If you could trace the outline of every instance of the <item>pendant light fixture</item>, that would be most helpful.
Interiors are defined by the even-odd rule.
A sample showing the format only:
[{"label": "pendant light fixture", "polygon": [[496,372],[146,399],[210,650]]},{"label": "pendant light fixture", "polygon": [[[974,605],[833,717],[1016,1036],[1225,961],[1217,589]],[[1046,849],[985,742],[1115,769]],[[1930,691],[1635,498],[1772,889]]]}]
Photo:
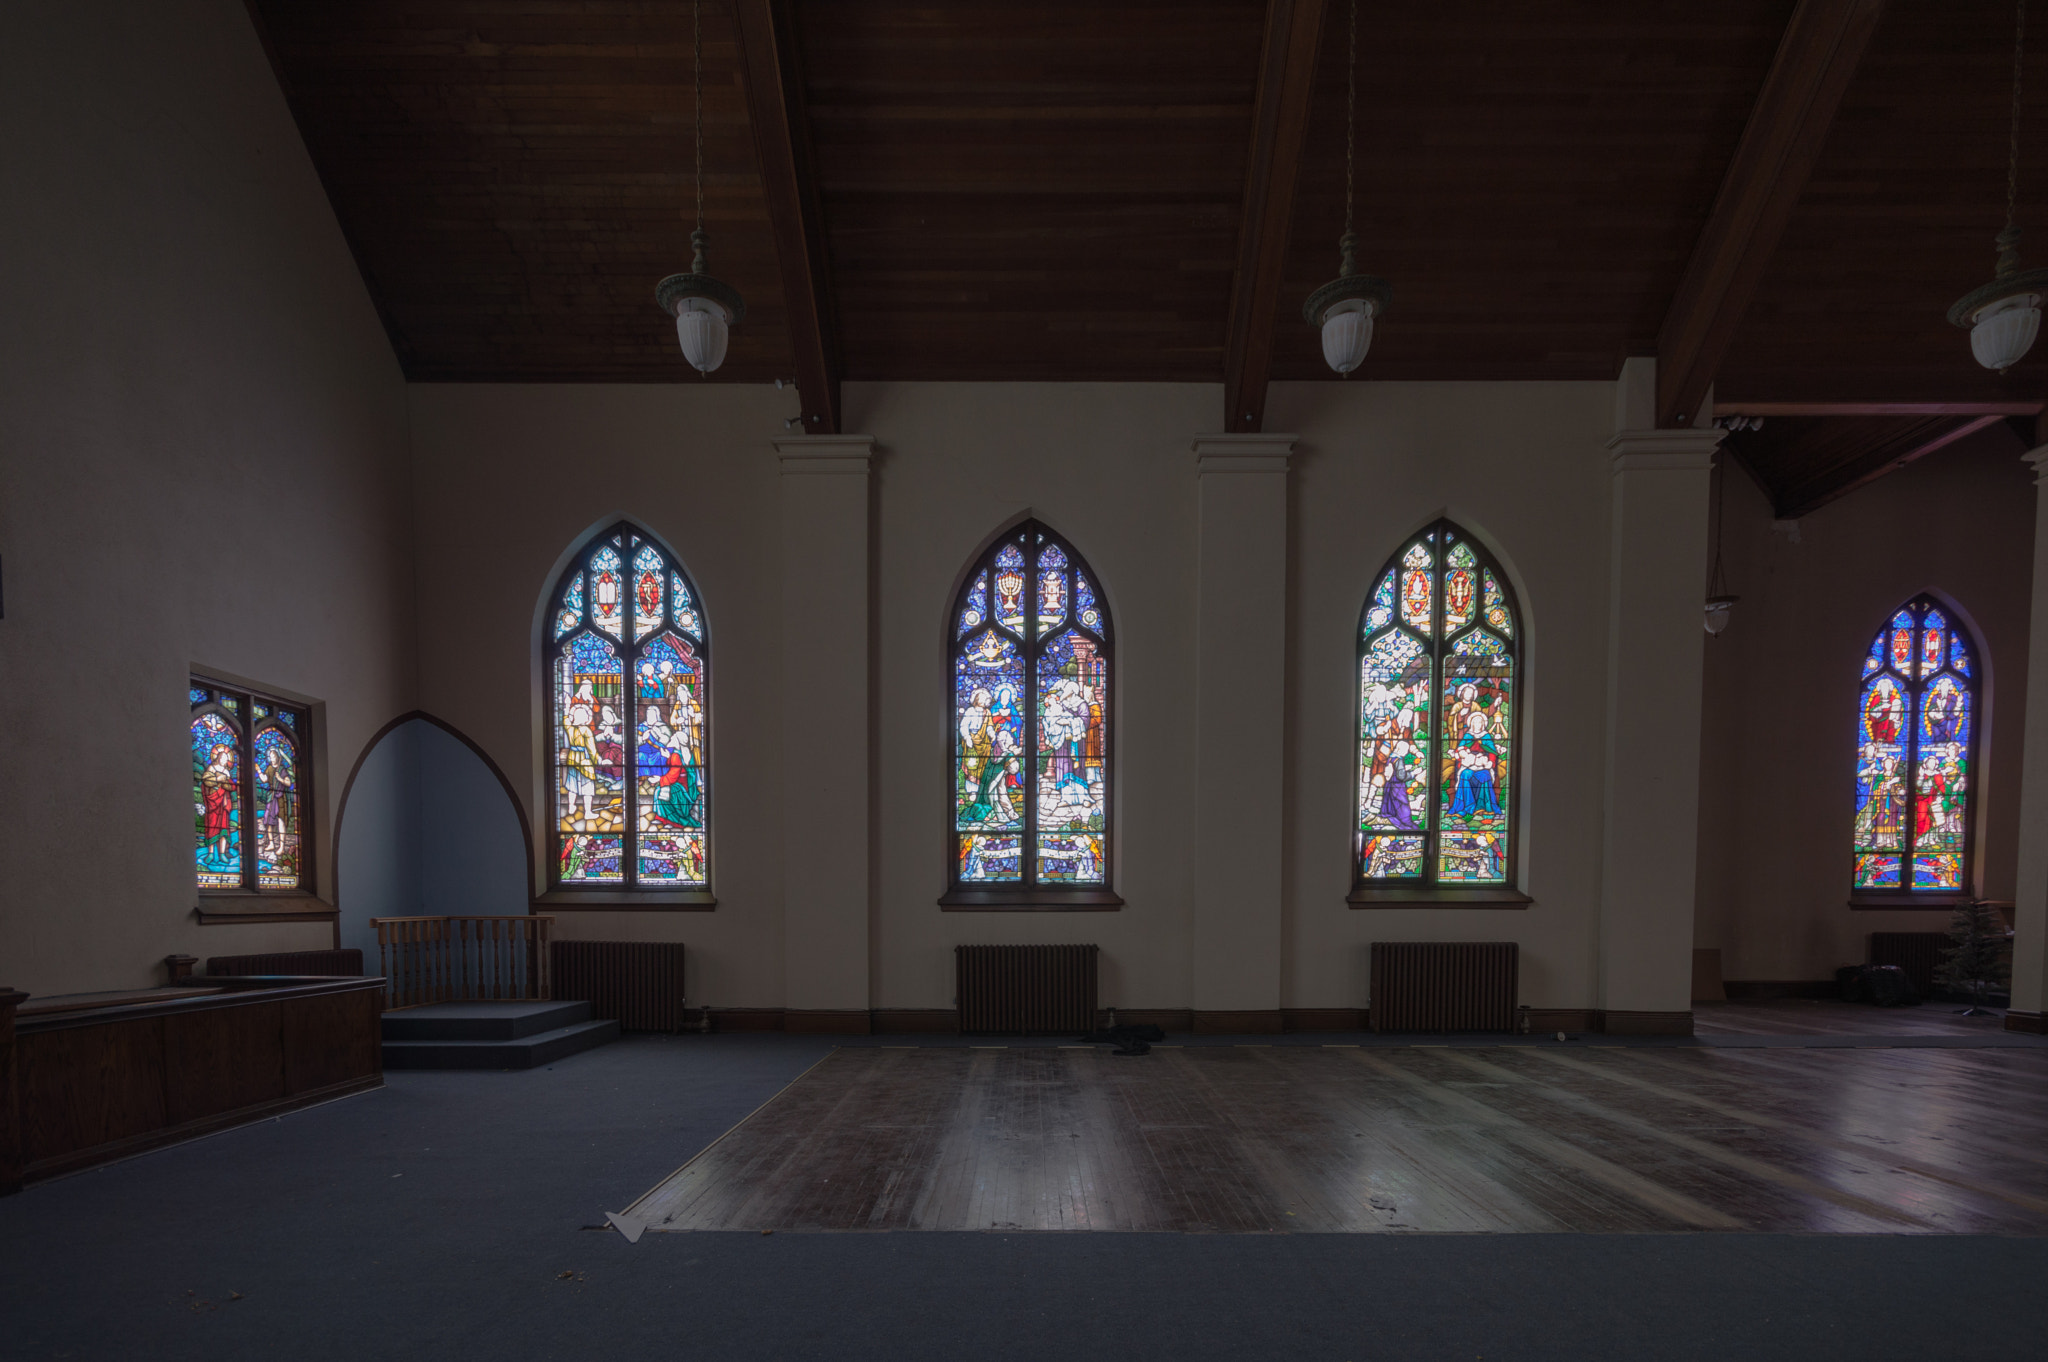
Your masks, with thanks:
[{"label": "pendant light fixture", "polygon": [[2003,373],[2027,354],[2040,328],[2040,299],[2048,290],[2048,269],[2020,271],[2018,245],[2021,232],[2016,223],[2016,205],[2026,0],[2018,0],[2013,64],[2012,111],[2009,145],[2006,224],[1995,240],[1999,250],[1994,280],[1964,296],[1947,311],[1949,321],[1970,331],[1972,353],[1982,366]]},{"label": "pendant light fixture", "polygon": [[1345,223],[1340,242],[1340,277],[1316,289],[1304,303],[1303,318],[1320,330],[1325,360],[1334,371],[1346,376],[1358,367],[1368,352],[1376,318],[1385,312],[1391,300],[1391,286],[1385,279],[1356,272],[1357,236],[1352,227],[1355,168],[1355,134],[1357,3],[1351,0],[1347,89]]},{"label": "pendant light fixture", "polygon": [[691,237],[694,256],[689,272],[666,276],[657,286],[656,299],[662,310],[675,318],[677,335],[686,360],[704,376],[720,367],[727,352],[729,327],[743,320],[746,306],[736,289],[709,276],[706,255],[708,236],[703,227],[703,172],[701,0],[693,0],[693,77],[695,120],[695,191],[696,225]]},{"label": "pendant light fixture", "polygon": [[1722,542],[1725,508],[1726,454],[1715,459],[1714,554],[1710,571],[1709,592],[1704,607],[1706,632],[1712,637],[1723,633],[1729,622],[1733,606],[1741,598],[1727,592],[1722,567]]}]

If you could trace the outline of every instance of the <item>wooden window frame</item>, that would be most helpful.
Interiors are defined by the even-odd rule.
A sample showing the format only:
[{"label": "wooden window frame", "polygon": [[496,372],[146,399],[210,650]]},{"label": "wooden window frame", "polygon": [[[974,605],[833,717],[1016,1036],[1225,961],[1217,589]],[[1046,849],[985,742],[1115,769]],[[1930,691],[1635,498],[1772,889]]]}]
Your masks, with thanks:
[{"label": "wooden window frame", "polygon": [[[1113,619],[1101,577],[1065,537],[1035,519],[1026,519],[1001,532],[971,563],[954,595],[944,626],[947,733],[945,754],[947,889],[937,903],[946,911],[1116,911],[1125,902],[1115,891],[1115,770],[1117,671]],[[1044,648],[1038,618],[1039,554],[1046,545],[1055,545],[1066,555],[1071,571],[1092,583],[1102,626],[1093,629],[1080,621],[1070,592],[1065,620],[1052,629],[1053,637],[1072,629],[1094,640],[1104,665],[1103,806],[1103,873],[1100,885],[1041,884],[1037,876],[1039,726],[1037,665]],[[957,667],[967,639],[985,626],[993,626],[1017,641],[1024,671],[1024,742],[1030,774],[1024,789],[1025,817],[1020,839],[1020,879],[1012,884],[961,880],[957,797],[958,759]],[[1021,634],[997,623],[994,616],[995,559],[1005,546],[1023,549],[1026,607]],[[965,632],[958,627],[977,577],[989,574],[990,617]]]},{"label": "wooden window frame", "polygon": [[[238,683],[226,682],[194,670],[188,677],[187,747],[192,721],[205,712],[216,714],[236,732],[238,759],[238,793],[242,818],[240,833],[242,885],[235,888],[204,886],[194,885],[201,920],[264,920],[331,917],[333,908],[317,897],[315,774],[312,705]],[[299,807],[299,883],[291,887],[266,887],[258,884],[256,864],[255,742],[264,729],[278,729],[292,746]],[[243,709],[239,715],[225,706],[223,699],[233,699]],[[190,701],[191,691],[206,691],[209,700]],[[257,705],[266,706],[268,713],[260,717],[254,712]],[[279,716],[289,713],[297,722],[286,722]],[[293,904],[318,906],[293,910]]]},{"label": "wooden window frame", "polygon": [[[1346,901],[1353,908],[1449,908],[1518,909],[1535,902],[1518,884],[1522,808],[1523,718],[1525,621],[1513,583],[1494,554],[1472,533],[1448,518],[1440,518],[1406,536],[1368,582],[1354,639],[1349,768],[1353,797],[1350,839],[1351,888]],[[1438,845],[1445,831],[1439,801],[1444,742],[1444,664],[1454,640],[1444,635],[1444,599],[1448,552],[1453,541],[1469,547],[1477,561],[1476,597],[1472,620],[1457,631],[1459,637],[1483,627],[1499,636],[1485,619],[1484,577],[1489,571],[1500,588],[1511,626],[1504,639],[1511,668],[1507,691],[1511,714],[1507,756],[1510,774],[1502,792],[1509,798],[1503,881],[1497,884],[1438,881]],[[1424,850],[1421,875],[1405,879],[1364,876],[1361,856],[1364,814],[1360,765],[1362,754],[1363,665],[1372,642],[1394,631],[1417,632],[1402,623],[1399,601],[1401,563],[1409,548],[1427,537],[1433,544],[1430,634],[1423,640],[1430,665],[1431,734],[1426,759]],[[1395,578],[1395,614],[1385,625],[1369,632],[1367,625],[1378,585],[1391,571]]]},{"label": "wooden window frame", "polygon": [[[1852,909],[1940,911],[1973,902],[1975,891],[1980,735],[1983,723],[1983,679],[1987,653],[1953,604],[1922,591],[1886,613],[1871,646],[1883,647],[1886,660],[1877,671],[1860,673],[1854,693],[1860,749],[1864,691],[1877,676],[1888,675],[1899,685],[1906,702],[1907,754],[1905,774],[1906,806],[1902,830],[1900,889],[1865,888],[1854,885],[1855,846],[1852,814],[1851,887],[1847,905]],[[1920,704],[1926,688],[1942,675],[1954,676],[1963,683],[1969,705],[1969,739],[1963,759],[1969,778],[1965,787],[1963,819],[1965,833],[1960,887],[1952,889],[1912,889],[1911,884],[1917,836],[1904,832],[1913,825],[1920,763]],[[1947,631],[1963,640],[1976,675],[1959,675],[1946,658],[1931,678],[1906,677],[1890,660],[1889,644],[1895,618],[1903,611],[1912,613],[1916,671],[1928,611],[1939,611]]]},{"label": "wooden window frame", "polygon": [[[548,863],[544,891],[536,901],[552,910],[715,909],[712,779],[713,662],[705,600],[692,574],[660,538],[629,519],[613,522],[582,540],[552,588],[541,632],[541,681],[548,697],[543,709]],[[646,645],[668,631],[691,642],[704,672],[699,701],[702,714],[702,748],[699,763],[703,785],[704,884],[700,886],[640,884],[638,868],[638,741],[637,667]],[[622,791],[621,880],[615,883],[562,882],[561,778],[556,740],[560,719],[554,667],[570,643],[587,632],[617,650],[622,664]],[[615,539],[622,563],[621,638],[613,639],[596,626],[590,612],[595,599],[593,584],[584,579],[584,616],[581,625],[557,636],[556,624],[571,584],[581,579],[598,547]],[[643,639],[635,637],[631,574],[636,538],[663,558],[665,573],[682,577],[697,613],[698,629],[687,630],[675,620],[673,581],[664,581],[663,622]]]}]

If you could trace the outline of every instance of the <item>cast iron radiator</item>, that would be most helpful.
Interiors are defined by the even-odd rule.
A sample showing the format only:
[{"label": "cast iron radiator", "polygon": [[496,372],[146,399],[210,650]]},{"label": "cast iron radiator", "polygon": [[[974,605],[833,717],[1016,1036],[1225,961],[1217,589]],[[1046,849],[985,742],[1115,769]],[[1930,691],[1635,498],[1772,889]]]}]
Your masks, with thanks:
[{"label": "cast iron radiator", "polygon": [[1518,991],[1518,945],[1512,942],[1373,942],[1370,959],[1370,1026],[1374,1032],[1514,1032]]},{"label": "cast iron radiator", "polygon": [[1924,998],[1933,992],[1934,974],[1943,950],[1951,944],[1946,934],[1939,932],[1871,932],[1868,963],[1875,965],[1894,965],[1900,967],[1916,992]]},{"label": "cast iron radiator", "polygon": [[622,1030],[680,1032],[685,1026],[684,944],[671,942],[554,941],[550,944],[554,999],[591,1002],[593,1018],[618,1020]]},{"label": "cast iron radiator", "polygon": [[1098,946],[1086,945],[956,945],[956,992],[960,1031],[967,1033],[1045,1033],[1082,1034],[1095,1030],[1097,1017]]},{"label": "cast iron radiator", "polygon": [[362,952],[357,948],[212,957],[206,961],[206,973],[210,975],[233,976],[271,975],[298,976],[363,976]]}]

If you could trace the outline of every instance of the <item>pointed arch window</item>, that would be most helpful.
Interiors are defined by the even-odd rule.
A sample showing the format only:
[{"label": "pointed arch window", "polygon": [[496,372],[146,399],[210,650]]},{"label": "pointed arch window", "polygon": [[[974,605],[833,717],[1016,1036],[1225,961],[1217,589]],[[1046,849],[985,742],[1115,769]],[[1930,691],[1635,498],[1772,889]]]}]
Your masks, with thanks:
[{"label": "pointed arch window", "polygon": [[1522,631],[1514,595],[1505,575],[1483,546],[1449,520],[1439,520],[1404,545],[1384,567],[1362,611],[1357,654],[1357,745],[1354,902],[1383,890],[1503,890],[1512,888],[1517,813],[1513,780],[1519,770],[1519,655]]},{"label": "pointed arch window", "polygon": [[948,751],[950,886],[942,907],[1113,907],[1121,902],[1111,890],[1111,736],[1114,645],[1109,613],[1093,572],[1069,543],[1037,521],[1026,521],[1001,535],[972,567],[950,613],[948,682],[952,702]]},{"label": "pointed arch window", "polygon": [[301,705],[193,675],[188,690],[193,778],[196,880],[199,891],[216,894],[241,892],[310,894],[314,887],[306,829],[311,826],[310,714]]},{"label": "pointed arch window", "polygon": [[1853,890],[1858,896],[1957,897],[1968,893],[1980,668],[1978,648],[1953,613],[1923,594],[1900,608],[1879,630],[1863,663],[1858,705]]},{"label": "pointed arch window", "polygon": [[709,657],[700,596],[680,564],[635,526],[621,521],[585,543],[555,589],[544,650],[551,757],[553,885],[563,889],[709,890],[708,807]]}]

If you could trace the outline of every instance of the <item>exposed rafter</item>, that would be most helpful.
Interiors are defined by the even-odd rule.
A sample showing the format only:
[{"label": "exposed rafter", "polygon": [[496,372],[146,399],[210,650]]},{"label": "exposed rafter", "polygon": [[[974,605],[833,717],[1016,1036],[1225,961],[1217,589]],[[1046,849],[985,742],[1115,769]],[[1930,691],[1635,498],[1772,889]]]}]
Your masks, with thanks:
[{"label": "exposed rafter", "polygon": [[1799,0],[1715,201],[1659,332],[1657,415],[1659,426],[1684,426],[1694,421],[1820,153],[1837,108],[1883,11],[1883,0]]},{"label": "exposed rafter", "polygon": [[1874,402],[1724,401],[1717,394],[1714,406],[1714,415],[1771,417],[1888,416],[2036,416],[2048,408],[2048,402],[2019,400],[1999,402]]},{"label": "exposed rafter", "polygon": [[741,43],[750,116],[779,265],[805,433],[840,434],[840,379],[842,371],[809,127],[790,0],[737,0],[735,7]]},{"label": "exposed rafter", "polygon": [[1325,0],[1269,0],[1225,349],[1225,415],[1229,432],[1256,432],[1261,429],[1299,165],[1315,76]]},{"label": "exposed rafter", "polygon": [[1795,520],[1927,455],[2009,419],[1995,412],[1972,415],[1934,414],[1875,416],[1788,417],[1767,421],[1761,431],[1732,433],[1724,445],[1742,461],[1772,500],[1776,517]]}]

